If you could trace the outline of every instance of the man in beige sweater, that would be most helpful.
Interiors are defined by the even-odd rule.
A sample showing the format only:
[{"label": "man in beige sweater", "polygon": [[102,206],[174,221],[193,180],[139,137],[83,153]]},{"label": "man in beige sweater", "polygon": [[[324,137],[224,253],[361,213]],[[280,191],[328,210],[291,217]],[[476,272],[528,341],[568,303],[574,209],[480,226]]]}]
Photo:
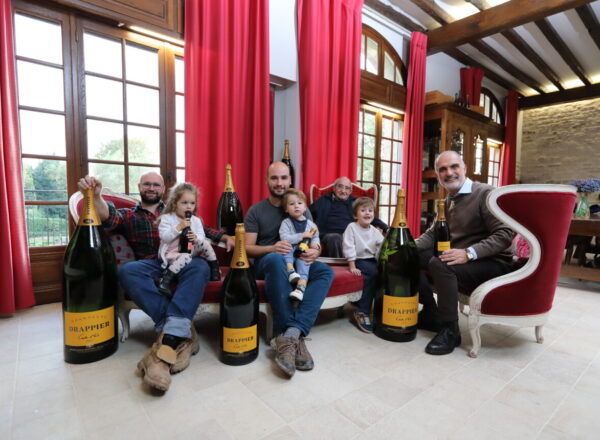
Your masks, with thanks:
[{"label": "man in beige sweater", "polygon": [[[438,333],[427,345],[425,351],[433,356],[451,353],[461,342],[460,332],[458,326],[458,292],[470,292],[480,284],[492,278],[508,273],[512,270],[512,258],[511,243],[514,232],[490,213],[486,201],[492,186],[472,181],[466,177],[466,166],[460,155],[453,151],[445,151],[437,157],[435,168],[439,183],[449,192],[446,202],[447,219],[451,235],[451,249],[443,252],[437,257],[432,256],[435,239],[433,225],[415,241],[420,252],[421,264],[420,301],[423,305],[423,309],[419,314],[418,327]],[[437,293],[437,305],[427,276],[428,274]]]}]

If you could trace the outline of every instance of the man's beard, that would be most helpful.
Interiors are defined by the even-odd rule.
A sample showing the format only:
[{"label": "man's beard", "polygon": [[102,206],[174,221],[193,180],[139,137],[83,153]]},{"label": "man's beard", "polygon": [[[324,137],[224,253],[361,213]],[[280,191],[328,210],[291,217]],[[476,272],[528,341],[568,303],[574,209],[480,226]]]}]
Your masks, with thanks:
[{"label": "man's beard", "polygon": [[270,188],[269,189],[270,195],[275,198],[282,199],[284,194],[277,194],[274,189]]},{"label": "man's beard", "polygon": [[141,193],[140,196],[142,202],[148,204],[154,204],[158,203],[161,199],[161,195],[157,194],[153,196],[148,197],[145,193]]}]

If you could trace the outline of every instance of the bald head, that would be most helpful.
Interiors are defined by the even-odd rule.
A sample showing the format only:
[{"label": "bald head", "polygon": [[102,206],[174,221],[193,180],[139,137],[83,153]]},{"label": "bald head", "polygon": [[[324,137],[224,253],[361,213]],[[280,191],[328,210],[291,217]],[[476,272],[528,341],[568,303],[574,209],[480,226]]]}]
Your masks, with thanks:
[{"label": "bald head", "polygon": [[438,168],[438,164],[440,160],[446,157],[450,157],[451,160],[455,160],[460,161],[458,162],[464,166],[465,166],[464,160],[463,159],[461,155],[455,151],[451,150],[447,150],[438,155],[436,159],[434,165],[436,172]]},{"label": "bald head", "polygon": [[460,154],[454,151],[445,151],[437,157],[435,164],[435,171],[437,175],[439,183],[451,194],[456,194],[462,187],[466,179],[466,166]]},{"label": "bald head", "polygon": [[348,199],[352,192],[352,185],[350,179],[344,176],[342,176],[335,180],[333,191],[335,195],[338,199],[344,200]]},{"label": "bald head", "polygon": [[163,185],[164,185],[164,181],[163,177],[159,174],[153,171],[150,171],[140,176],[139,184],[143,184],[142,183],[150,181],[155,182],[159,182]]},{"label": "bald head", "polygon": [[158,203],[161,199],[165,190],[163,177],[159,174],[153,171],[143,174],[140,178],[138,188],[142,202],[149,205]]},{"label": "bald head", "polygon": [[290,173],[288,166],[282,162],[272,162],[267,169],[267,183],[272,202],[277,202],[282,198],[285,192],[290,186],[291,182]]}]

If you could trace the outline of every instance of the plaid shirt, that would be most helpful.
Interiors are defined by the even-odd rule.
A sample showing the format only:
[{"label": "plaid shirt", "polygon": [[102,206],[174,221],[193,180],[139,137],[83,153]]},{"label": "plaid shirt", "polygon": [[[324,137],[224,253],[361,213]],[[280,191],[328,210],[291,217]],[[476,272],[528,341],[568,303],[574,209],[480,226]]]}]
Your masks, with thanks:
[{"label": "plaid shirt", "polygon": [[[108,232],[122,233],[125,237],[131,246],[137,260],[144,259],[151,259],[157,257],[160,240],[156,220],[165,208],[164,202],[160,200],[156,213],[153,213],[141,207],[140,201],[132,208],[122,208],[116,209],[112,202],[107,201],[109,209],[109,217],[102,223]],[[224,232],[209,227],[203,224],[206,237],[215,242],[219,242]]]}]

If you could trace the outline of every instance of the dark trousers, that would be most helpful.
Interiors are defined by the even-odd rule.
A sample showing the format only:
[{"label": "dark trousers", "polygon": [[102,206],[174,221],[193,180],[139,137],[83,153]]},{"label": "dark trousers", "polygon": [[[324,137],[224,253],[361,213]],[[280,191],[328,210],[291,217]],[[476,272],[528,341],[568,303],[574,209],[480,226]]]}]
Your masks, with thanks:
[{"label": "dark trousers", "polygon": [[[449,265],[434,257],[432,250],[423,250],[419,252],[421,273],[420,272],[419,301],[426,307],[432,307],[436,306],[431,283],[437,293],[437,308],[438,318],[443,322],[449,322],[458,320],[458,292],[470,293],[482,283],[496,277],[503,275],[512,271],[512,265],[510,261],[500,261],[496,259],[484,258],[457,265]],[[432,280],[430,284],[428,277]]]},{"label": "dark trousers", "polygon": [[356,267],[361,271],[363,278],[363,288],[361,297],[356,304],[359,310],[367,314],[371,312],[371,307],[376,288],[377,276],[377,262],[375,258],[369,259],[356,259],[355,262]]},{"label": "dark trousers", "polygon": [[344,256],[342,250],[343,237],[342,234],[336,233],[329,233],[320,237],[321,242],[324,248],[323,256],[334,258],[343,258]]}]

